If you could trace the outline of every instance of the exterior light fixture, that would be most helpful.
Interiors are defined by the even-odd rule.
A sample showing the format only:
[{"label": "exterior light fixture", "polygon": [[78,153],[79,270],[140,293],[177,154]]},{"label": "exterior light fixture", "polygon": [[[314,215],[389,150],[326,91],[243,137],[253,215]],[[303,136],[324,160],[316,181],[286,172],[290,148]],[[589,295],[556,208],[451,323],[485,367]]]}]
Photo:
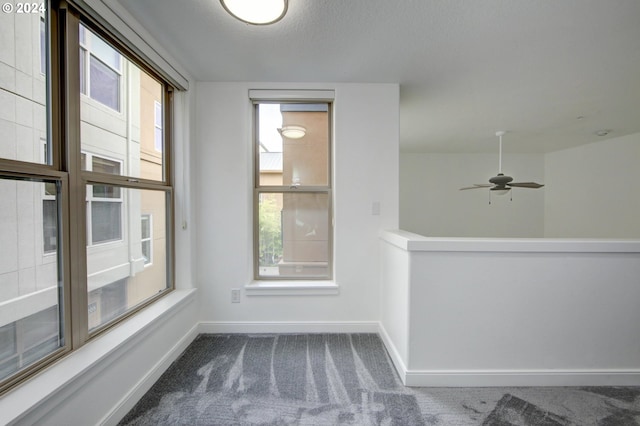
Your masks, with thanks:
[{"label": "exterior light fixture", "polygon": [[277,129],[280,134],[284,137],[291,139],[299,139],[305,136],[306,132],[306,128],[302,126],[292,125],[288,125]]},{"label": "exterior light fixture", "polygon": [[219,0],[225,10],[237,19],[246,23],[254,25],[266,25],[274,23],[282,19],[286,13],[288,8],[288,0]]}]

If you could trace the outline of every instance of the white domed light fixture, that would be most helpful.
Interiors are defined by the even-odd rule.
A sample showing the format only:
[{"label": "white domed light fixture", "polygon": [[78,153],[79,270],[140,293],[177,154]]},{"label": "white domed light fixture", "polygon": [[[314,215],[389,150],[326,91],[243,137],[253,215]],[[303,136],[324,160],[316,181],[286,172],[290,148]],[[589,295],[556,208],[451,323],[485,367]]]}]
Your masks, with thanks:
[{"label": "white domed light fixture", "polygon": [[491,194],[497,195],[501,196],[507,194],[510,190],[510,188],[502,189],[498,189],[490,188]]},{"label": "white domed light fixture", "polygon": [[280,134],[284,137],[291,139],[299,139],[305,136],[306,132],[306,128],[302,126],[292,125],[287,125],[277,129]]},{"label": "white domed light fixture", "polygon": [[288,8],[288,0],[219,0],[225,10],[237,19],[246,23],[254,25],[265,25],[272,24],[282,19],[286,13]]}]

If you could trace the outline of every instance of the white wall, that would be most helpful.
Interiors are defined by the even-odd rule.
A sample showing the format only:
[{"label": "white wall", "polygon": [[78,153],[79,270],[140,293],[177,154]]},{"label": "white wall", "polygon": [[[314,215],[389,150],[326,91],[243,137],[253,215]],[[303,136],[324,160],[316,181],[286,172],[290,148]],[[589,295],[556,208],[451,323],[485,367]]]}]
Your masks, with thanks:
[{"label": "white wall", "polygon": [[502,197],[492,196],[490,206],[488,190],[458,191],[462,187],[483,182],[496,174],[496,156],[491,154],[449,154],[401,153],[400,158],[400,223],[402,229],[428,236],[477,237],[616,238],[640,238],[640,156],[640,133],[544,154],[506,154],[503,159],[504,173],[513,176],[516,181],[533,181],[544,183],[545,187],[535,190],[513,188],[511,202],[508,194]]},{"label": "white wall", "polygon": [[[497,154],[443,154],[401,153],[400,158],[400,224],[402,229],[428,236],[501,237],[542,237],[544,230],[544,189],[515,189],[503,196],[492,196],[489,205],[489,191],[481,189],[462,191],[458,189],[477,183],[487,183],[489,178],[496,175],[498,171]],[[545,183],[543,155],[505,154],[503,158],[503,173],[514,177],[514,181],[533,181]]]},{"label": "white wall", "polygon": [[[636,304],[640,297],[640,243],[593,240],[495,239],[430,238],[399,231],[382,233],[386,256],[383,261],[386,268],[384,288],[394,288],[396,277],[408,276],[408,291],[404,282],[391,300],[408,296],[408,352],[398,370],[409,386],[524,386],[579,385],[640,385],[640,337],[637,332],[640,314]],[[382,320],[382,324],[391,345],[390,353],[403,353],[407,337],[397,332],[394,321]],[[404,262],[398,250],[402,251],[410,259]]]},{"label": "white wall", "polygon": [[615,238],[640,238],[640,132],[629,136],[620,137],[565,150],[550,153],[545,156],[545,177],[547,185],[545,189],[545,237],[592,237]]},{"label": "white wall", "polygon": [[[201,321],[216,325],[264,322],[286,323],[325,322],[377,322],[379,318],[379,257],[378,230],[398,227],[398,157],[399,153],[398,84],[305,84],[197,83],[197,119],[197,187],[196,191],[198,223],[197,276],[202,302]],[[252,109],[248,96],[248,89],[335,89],[334,120],[335,281],[339,287],[339,295],[248,296],[243,288],[252,282],[252,139],[251,135]],[[231,288],[242,288],[241,304],[231,304]],[[372,215],[372,202],[380,202],[380,215]]]}]

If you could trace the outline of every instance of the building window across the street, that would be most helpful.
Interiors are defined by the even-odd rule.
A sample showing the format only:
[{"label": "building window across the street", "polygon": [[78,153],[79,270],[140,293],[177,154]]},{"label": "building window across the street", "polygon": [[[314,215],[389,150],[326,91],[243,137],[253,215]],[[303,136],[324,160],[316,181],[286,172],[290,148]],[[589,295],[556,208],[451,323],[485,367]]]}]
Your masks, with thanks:
[{"label": "building window across the street", "polygon": [[79,28],[81,92],[84,94],[116,111],[120,111],[120,83],[122,71],[122,59],[119,53],[91,31],[81,24]]},{"label": "building window across the street", "polygon": [[143,214],[141,217],[141,236],[142,254],[144,258],[144,262],[145,266],[151,265],[153,261],[152,252],[153,247],[152,244],[153,240],[152,233],[152,216],[149,214]]},{"label": "building window across the street", "polygon": [[162,123],[163,119],[162,114],[162,106],[160,102],[156,101],[154,103],[154,147],[157,152],[162,152],[163,148],[162,143],[163,145],[163,127]]},{"label": "building window across the street", "polygon": [[[123,200],[121,188],[109,185],[91,185],[87,187],[87,216],[89,241],[92,245],[114,241],[122,240],[122,229],[123,225],[122,216]],[[105,158],[95,155],[83,153],[82,157],[87,161],[87,166],[85,170],[119,175],[122,166],[122,162],[115,160]]]}]

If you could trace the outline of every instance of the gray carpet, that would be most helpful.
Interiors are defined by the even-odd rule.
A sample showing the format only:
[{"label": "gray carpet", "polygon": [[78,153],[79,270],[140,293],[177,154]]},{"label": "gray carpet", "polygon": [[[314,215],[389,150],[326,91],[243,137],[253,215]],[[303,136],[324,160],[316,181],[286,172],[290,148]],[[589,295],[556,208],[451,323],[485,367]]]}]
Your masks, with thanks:
[{"label": "gray carpet", "polygon": [[376,334],[282,334],[278,335],[200,335],[126,416],[120,425],[399,425],[525,425],[540,426],[575,425],[614,426],[640,425],[640,388],[611,387],[577,388],[405,388],[400,382],[381,341]]}]

